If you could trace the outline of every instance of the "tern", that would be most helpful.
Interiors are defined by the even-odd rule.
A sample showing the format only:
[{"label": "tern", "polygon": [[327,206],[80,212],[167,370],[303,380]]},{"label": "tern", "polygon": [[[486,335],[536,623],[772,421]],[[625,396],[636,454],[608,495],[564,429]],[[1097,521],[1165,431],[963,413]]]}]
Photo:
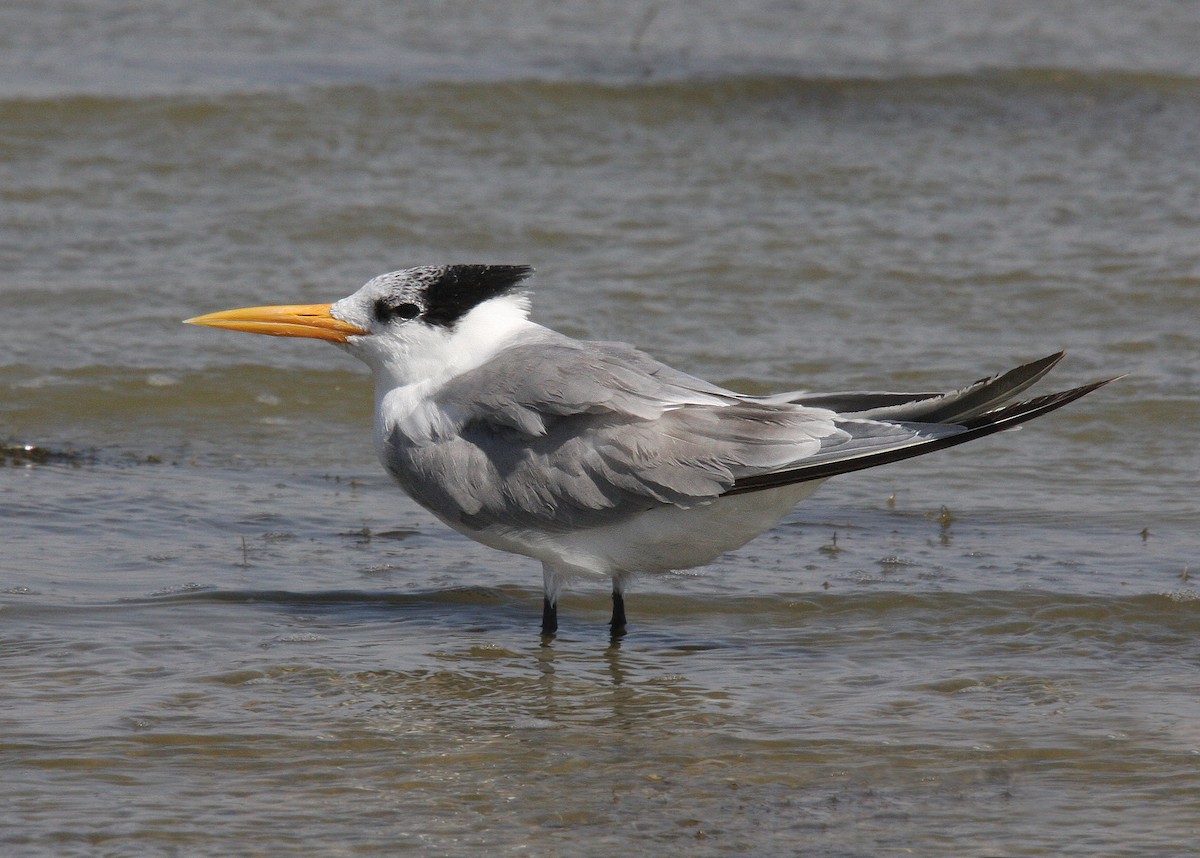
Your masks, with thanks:
[{"label": "tern", "polygon": [[765,396],[743,395],[671,368],[627,344],[576,340],[530,321],[530,297],[521,284],[533,273],[529,266],[461,264],[410,268],[380,275],[336,303],[243,308],[194,317],[186,323],[277,336],[312,338],[334,343],[369,365],[375,385],[374,439],[381,463],[408,495],[445,524],[482,544],[542,561],[544,590],[542,634],[557,632],[559,592],[573,579],[599,579],[612,584],[611,633],[619,637],[626,628],[624,592],[631,577],[702,566],[771,528],[829,477],[904,460],[1005,430],[1066,405],[1113,380],[1107,379],[1024,401],[1008,402],[1046,374],[1064,356],[1061,352],[950,392],[791,392]]}]

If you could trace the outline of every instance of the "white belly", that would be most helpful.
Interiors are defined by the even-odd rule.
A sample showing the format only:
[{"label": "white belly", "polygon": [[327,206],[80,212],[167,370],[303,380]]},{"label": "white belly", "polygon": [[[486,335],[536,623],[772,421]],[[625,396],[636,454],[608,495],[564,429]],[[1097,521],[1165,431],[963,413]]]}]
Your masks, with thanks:
[{"label": "white belly", "polygon": [[659,573],[705,565],[727,551],[736,549],[777,524],[795,505],[818,489],[820,480],[722,498],[709,504],[686,509],[670,506],[653,509],[615,524],[553,534],[495,528],[482,532],[466,532],[469,536],[492,547],[537,558],[552,567],[557,577],[580,577],[625,578],[638,573]]}]

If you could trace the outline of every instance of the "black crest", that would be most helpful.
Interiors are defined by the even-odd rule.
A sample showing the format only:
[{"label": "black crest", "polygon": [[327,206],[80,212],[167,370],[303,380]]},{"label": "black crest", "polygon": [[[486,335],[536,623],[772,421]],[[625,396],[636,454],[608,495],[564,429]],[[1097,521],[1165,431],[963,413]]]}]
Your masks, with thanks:
[{"label": "black crest", "polygon": [[452,327],[471,309],[483,302],[510,292],[533,273],[533,268],[525,265],[497,265],[462,264],[446,266],[435,270],[424,290],[424,319],[428,324]]}]

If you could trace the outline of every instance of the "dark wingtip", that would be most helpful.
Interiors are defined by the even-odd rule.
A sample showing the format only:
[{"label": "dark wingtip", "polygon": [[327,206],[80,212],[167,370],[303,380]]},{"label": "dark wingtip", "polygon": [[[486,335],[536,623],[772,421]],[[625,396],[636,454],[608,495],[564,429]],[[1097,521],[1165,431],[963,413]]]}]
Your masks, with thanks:
[{"label": "dark wingtip", "polygon": [[1122,377],[1117,376],[1082,385],[1074,388],[1045,395],[995,409],[970,420],[959,423],[970,430],[985,428],[998,431],[1034,418],[1058,409]]},{"label": "dark wingtip", "polygon": [[794,483],[826,478],[904,460],[954,446],[1011,428],[1060,408],[1123,377],[1115,376],[1070,389],[1003,406],[957,424],[965,429],[961,433],[939,437],[919,444],[887,450],[859,457],[831,461],[786,471],[749,477],[739,480],[723,494],[729,495],[774,488]]}]

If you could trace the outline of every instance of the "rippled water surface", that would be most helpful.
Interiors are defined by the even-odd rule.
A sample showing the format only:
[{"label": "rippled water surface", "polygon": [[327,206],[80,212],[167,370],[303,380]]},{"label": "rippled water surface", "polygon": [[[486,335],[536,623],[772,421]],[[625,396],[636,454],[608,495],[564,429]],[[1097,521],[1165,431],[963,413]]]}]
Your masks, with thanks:
[{"label": "rippled water surface", "polygon": [[[1185,855],[1200,841],[1200,632],[1199,552],[1200,176],[1200,15],[1189,4],[679,3],[472,3],[140,4],[9,4],[0,14],[0,691],[0,852],[16,855],[308,855],[424,854]],[[181,318],[232,306],[338,299],[380,271],[447,260],[533,263],[536,319],[576,336],[633,341],[674,365],[743,390],[952,387],[1066,347],[1069,356],[1040,390],[1125,373],[1123,380],[1023,429],[932,457],[831,481],[772,532],[705,569],[635,583],[628,637],[609,642],[607,593],[581,588],[564,596],[559,637],[539,639],[540,569],[452,535],[389,484],[370,450],[370,383],[354,360],[320,345],[181,327]]]}]

